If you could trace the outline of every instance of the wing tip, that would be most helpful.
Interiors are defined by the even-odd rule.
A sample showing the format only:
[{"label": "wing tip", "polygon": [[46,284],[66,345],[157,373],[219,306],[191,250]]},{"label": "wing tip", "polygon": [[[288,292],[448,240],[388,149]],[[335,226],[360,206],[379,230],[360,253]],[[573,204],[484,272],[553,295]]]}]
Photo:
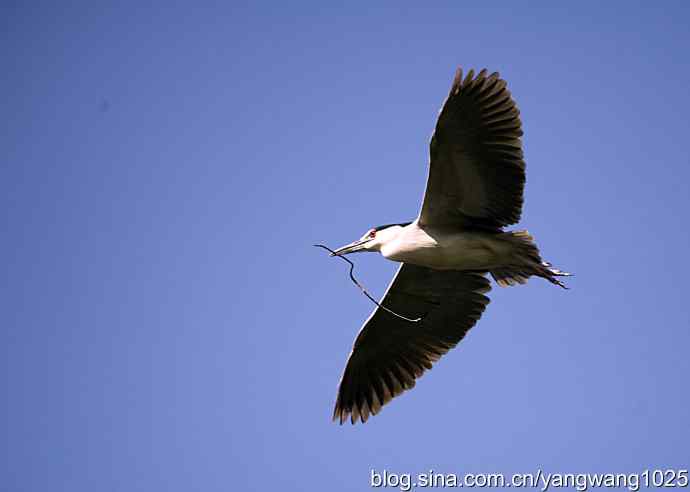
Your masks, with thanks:
[{"label": "wing tip", "polygon": [[463,78],[463,72],[462,67],[458,67],[455,72],[455,73],[450,93],[451,95],[456,94],[458,93],[461,87],[462,82]]},{"label": "wing tip", "polygon": [[455,71],[452,85],[451,86],[451,94],[457,94],[460,90],[477,81],[480,81],[496,79],[500,79],[500,72],[493,72],[487,78],[488,68],[483,68],[475,75],[475,69],[469,69],[463,78],[463,68],[459,65]]}]

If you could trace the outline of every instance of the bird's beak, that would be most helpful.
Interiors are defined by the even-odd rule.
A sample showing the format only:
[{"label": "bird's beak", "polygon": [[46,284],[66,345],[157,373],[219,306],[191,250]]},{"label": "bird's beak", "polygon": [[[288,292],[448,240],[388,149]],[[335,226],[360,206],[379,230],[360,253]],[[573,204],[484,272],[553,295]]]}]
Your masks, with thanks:
[{"label": "bird's beak", "polygon": [[342,247],[335,250],[330,256],[340,256],[364,250],[364,246],[370,239],[361,239]]}]

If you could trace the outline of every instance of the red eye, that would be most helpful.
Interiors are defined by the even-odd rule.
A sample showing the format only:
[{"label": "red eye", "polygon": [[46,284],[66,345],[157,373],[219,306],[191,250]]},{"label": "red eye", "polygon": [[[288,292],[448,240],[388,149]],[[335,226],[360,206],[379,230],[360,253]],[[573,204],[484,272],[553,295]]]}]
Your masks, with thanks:
[{"label": "red eye", "polygon": [[377,231],[373,230],[369,233],[369,238],[374,238],[376,236],[376,232]]}]

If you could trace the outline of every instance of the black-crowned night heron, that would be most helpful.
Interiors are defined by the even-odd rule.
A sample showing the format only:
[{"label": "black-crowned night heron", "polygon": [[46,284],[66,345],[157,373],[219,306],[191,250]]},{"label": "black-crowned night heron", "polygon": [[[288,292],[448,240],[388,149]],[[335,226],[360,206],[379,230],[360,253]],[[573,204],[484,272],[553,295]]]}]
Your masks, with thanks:
[{"label": "black-crowned night heron", "polygon": [[557,276],[567,275],[542,260],[537,247],[527,231],[503,231],[503,227],[520,221],[526,171],[520,139],[523,133],[517,107],[499,74],[483,70],[475,77],[472,69],[463,80],[462,70],[458,68],[449,94],[441,110],[430,144],[430,164],[426,191],[419,216],[415,221],[372,228],[356,241],[335,251],[336,256],[368,251],[381,253],[387,259],[402,263],[381,302],[389,311],[422,318],[419,322],[410,322],[379,307],[368,318],[356,339],[340,382],[333,418],[342,424],[349,417],[353,424],[359,420],[364,422],[394,397],[413,387],[417,378],[445,353],[456,345],[480,317],[489,301],[485,294],[490,290],[489,273],[500,286],[523,284],[531,276],[537,276],[563,287]]}]

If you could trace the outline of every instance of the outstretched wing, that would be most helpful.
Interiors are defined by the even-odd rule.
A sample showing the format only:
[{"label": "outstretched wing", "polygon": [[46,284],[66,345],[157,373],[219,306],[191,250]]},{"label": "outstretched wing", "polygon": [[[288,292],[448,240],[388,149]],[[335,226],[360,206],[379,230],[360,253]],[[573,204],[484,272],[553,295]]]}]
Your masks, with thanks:
[{"label": "outstretched wing", "polygon": [[482,70],[475,79],[471,69],[463,81],[462,70],[458,69],[449,94],[440,113],[430,145],[430,167],[425,195],[420,215],[420,225],[456,226],[460,228],[477,227],[489,229],[497,229],[519,221],[522,207],[525,178],[525,166],[520,138],[523,134],[517,106],[504,82],[496,72],[487,77],[487,70]]},{"label": "outstretched wing", "polygon": [[422,321],[416,323],[403,320],[380,308],[376,309],[365,323],[356,339],[340,382],[333,418],[342,424],[349,416],[353,424],[360,419],[364,422],[390,400],[415,385],[415,380],[437,360],[459,342],[480,317],[489,301],[484,294],[490,290],[490,283],[481,273],[454,271],[440,271],[409,264],[402,264],[382,300],[382,304],[397,313],[410,318],[423,317]]}]

